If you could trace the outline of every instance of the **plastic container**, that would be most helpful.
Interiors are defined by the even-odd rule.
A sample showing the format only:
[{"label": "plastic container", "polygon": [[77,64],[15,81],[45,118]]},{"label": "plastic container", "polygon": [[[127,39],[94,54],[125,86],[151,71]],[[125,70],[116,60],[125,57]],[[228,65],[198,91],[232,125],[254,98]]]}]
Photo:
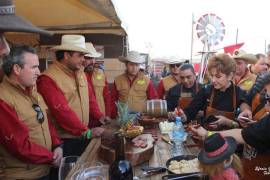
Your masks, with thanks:
[{"label": "plastic container", "polygon": [[176,156],[181,155],[182,151],[182,144],[185,139],[186,135],[181,119],[181,117],[176,117],[176,120],[174,125],[172,134],[172,138],[174,142],[174,145],[172,151],[173,156]]}]

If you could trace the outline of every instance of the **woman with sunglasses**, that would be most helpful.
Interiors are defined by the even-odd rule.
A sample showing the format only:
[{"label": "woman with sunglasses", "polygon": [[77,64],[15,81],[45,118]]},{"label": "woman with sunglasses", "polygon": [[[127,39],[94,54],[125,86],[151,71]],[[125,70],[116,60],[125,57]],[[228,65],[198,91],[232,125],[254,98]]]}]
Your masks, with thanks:
[{"label": "woman with sunglasses", "polygon": [[236,69],[236,64],[234,60],[229,56],[225,54],[222,54],[213,56],[209,60],[208,65],[208,69],[212,84],[205,87],[200,90],[196,95],[187,108],[184,109],[184,114],[187,121],[193,120],[199,110],[204,109],[205,113],[204,112],[203,124],[206,124],[208,128],[217,130],[218,129],[230,128],[234,128],[239,126],[235,120],[238,107],[243,111],[247,111],[246,114],[250,112],[249,106],[244,102],[245,98],[245,94],[243,90],[233,84],[232,80]]},{"label": "woman with sunglasses", "polygon": [[179,75],[180,71],[180,67],[181,63],[180,60],[176,59],[178,60],[170,60],[164,63],[167,65],[169,65],[170,75],[161,79],[158,85],[157,90],[158,98],[161,99],[165,99],[165,97],[170,88],[171,88],[176,85],[180,83],[181,81]]}]

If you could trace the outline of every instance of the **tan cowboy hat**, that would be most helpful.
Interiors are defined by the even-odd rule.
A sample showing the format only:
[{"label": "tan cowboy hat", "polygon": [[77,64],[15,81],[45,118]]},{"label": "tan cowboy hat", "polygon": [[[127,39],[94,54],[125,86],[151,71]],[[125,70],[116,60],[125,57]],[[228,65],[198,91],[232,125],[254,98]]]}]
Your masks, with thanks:
[{"label": "tan cowboy hat", "polygon": [[235,50],[232,57],[235,59],[241,59],[245,61],[249,64],[255,64],[258,60],[255,55],[246,53],[246,51],[242,50],[238,50],[240,49],[236,50]]},{"label": "tan cowboy hat", "polygon": [[15,7],[12,1],[13,0],[1,0],[0,3],[0,32],[23,32],[36,33],[46,35],[52,35],[53,33],[39,28],[35,26],[30,22],[19,16],[16,16],[15,13]]},{"label": "tan cowboy hat", "polygon": [[92,43],[88,42],[90,43],[85,43],[86,45],[86,47],[90,52],[91,53],[84,55],[88,57],[96,58],[100,57],[102,54],[98,52],[97,52]]},{"label": "tan cowboy hat", "polygon": [[174,58],[176,59],[171,59],[164,61],[164,63],[169,65],[172,64],[178,64],[183,63],[183,61],[179,59]]},{"label": "tan cowboy hat", "polygon": [[75,51],[84,53],[88,54],[91,53],[90,50],[89,50],[86,48],[85,37],[81,35],[63,35],[61,41],[61,45],[53,47],[52,49],[55,50],[62,50]]},{"label": "tan cowboy hat", "polygon": [[120,59],[118,60],[124,63],[129,62],[131,62],[139,64],[144,63],[145,61],[142,57],[139,52],[135,51],[132,51],[128,52],[128,53],[126,57],[122,56],[121,56],[117,59]]}]

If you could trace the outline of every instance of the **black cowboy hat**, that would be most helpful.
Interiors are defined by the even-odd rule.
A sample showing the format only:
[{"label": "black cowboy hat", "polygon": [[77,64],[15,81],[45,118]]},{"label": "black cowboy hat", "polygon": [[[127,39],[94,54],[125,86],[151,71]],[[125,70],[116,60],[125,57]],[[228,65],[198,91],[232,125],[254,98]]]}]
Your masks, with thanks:
[{"label": "black cowboy hat", "polygon": [[237,144],[234,138],[230,137],[222,137],[220,133],[215,133],[207,138],[204,142],[204,149],[200,152],[198,156],[198,160],[205,164],[213,164],[220,163],[231,157],[230,156],[235,153],[235,151],[237,147]]},{"label": "black cowboy hat", "polygon": [[15,7],[12,1],[13,0],[1,0],[0,3],[0,32],[23,32],[36,33],[46,35],[52,35],[53,33],[39,28],[35,26],[30,22],[21,17],[15,15]]}]

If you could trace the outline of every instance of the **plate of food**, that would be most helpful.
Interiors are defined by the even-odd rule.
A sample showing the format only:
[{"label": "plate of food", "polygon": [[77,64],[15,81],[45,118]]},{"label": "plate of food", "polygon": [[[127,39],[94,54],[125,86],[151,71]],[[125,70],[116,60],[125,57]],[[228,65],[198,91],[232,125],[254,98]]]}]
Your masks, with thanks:
[{"label": "plate of food", "polygon": [[193,155],[179,155],[181,156],[176,156],[167,160],[166,165],[167,168],[169,173],[172,174],[180,174],[191,173],[195,173],[200,172],[199,166],[199,162],[197,158],[197,156]]}]

